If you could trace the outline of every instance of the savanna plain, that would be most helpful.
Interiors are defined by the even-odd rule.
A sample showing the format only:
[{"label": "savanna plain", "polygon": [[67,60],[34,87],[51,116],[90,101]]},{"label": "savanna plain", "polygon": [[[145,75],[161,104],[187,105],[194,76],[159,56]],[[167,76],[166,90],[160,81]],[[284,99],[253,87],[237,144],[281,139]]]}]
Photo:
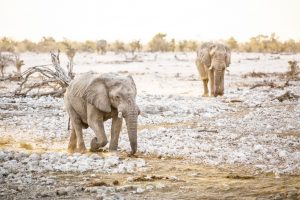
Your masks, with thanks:
[{"label": "savanna plain", "polygon": [[[126,127],[124,122],[119,142],[118,152],[110,152],[105,148],[98,152],[68,154],[67,148],[70,135],[68,131],[68,116],[64,108],[63,98],[57,98],[49,96],[37,97],[12,96],[20,82],[7,80],[0,82],[0,199],[300,199],[300,110],[299,99],[300,83],[299,78],[290,78],[286,75],[290,60],[300,61],[300,54],[232,53],[230,66],[225,74],[225,92],[223,96],[213,97],[202,97],[203,89],[195,63],[196,53],[136,53],[134,59],[132,53],[116,54],[109,52],[104,55],[93,53],[78,53],[74,59],[74,72],[78,74],[91,71],[102,73],[111,72],[132,76],[137,86],[137,104],[141,111],[138,121],[138,150],[135,156],[129,157],[127,153],[130,149]],[[19,55],[26,64],[22,70],[34,66],[52,63],[48,53],[23,53]],[[87,148],[94,134],[90,128],[83,131]],[[110,139],[111,120],[105,123],[106,135]],[[67,57],[61,53],[61,65],[66,67]],[[6,73],[12,73],[13,68],[7,68]]]}]

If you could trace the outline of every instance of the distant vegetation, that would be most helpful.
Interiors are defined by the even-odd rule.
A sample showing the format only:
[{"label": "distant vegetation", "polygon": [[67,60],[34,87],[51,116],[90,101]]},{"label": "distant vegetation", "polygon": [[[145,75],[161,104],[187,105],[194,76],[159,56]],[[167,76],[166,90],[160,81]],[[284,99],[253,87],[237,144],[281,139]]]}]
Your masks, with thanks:
[{"label": "distant vegetation", "polygon": [[[116,53],[126,52],[130,52],[134,53],[138,51],[146,51],[155,52],[159,51],[163,52],[178,51],[184,52],[195,51],[202,41],[188,40],[178,40],[172,39],[168,40],[166,37],[167,35],[163,33],[157,33],[147,44],[143,44],[138,40],[134,40],[128,43],[118,40],[111,42],[106,41],[104,38],[96,41],[88,40],[84,42],[71,41],[66,39],[62,41],[57,41],[51,37],[44,37],[38,42],[33,42],[29,40],[17,41],[6,37],[0,38],[0,51],[17,52],[23,52],[27,51],[34,52],[48,52],[52,50],[59,49],[66,52],[71,48],[76,50],[78,52],[96,52],[104,54],[108,51],[112,51]],[[285,41],[281,41],[277,35],[273,33],[269,36],[265,35],[259,35],[252,37],[246,42],[242,43],[237,41],[233,36],[221,42],[226,43],[233,51],[244,52],[268,52],[275,53],[284,52],[293,53],[300,52],[300,40],[296,41],[292,39]]]}]

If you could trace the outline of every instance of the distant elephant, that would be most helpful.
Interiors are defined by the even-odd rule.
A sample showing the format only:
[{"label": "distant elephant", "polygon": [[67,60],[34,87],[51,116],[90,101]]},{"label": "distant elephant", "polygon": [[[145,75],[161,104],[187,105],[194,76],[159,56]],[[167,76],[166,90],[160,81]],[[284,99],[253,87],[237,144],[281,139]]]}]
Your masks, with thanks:
[{"label": "distant elephant", "polygon": [[200,77],[203,82],[204,92],[203,96],[208,96],[208,92],[209,93],[207,84],[210,82],[210,95],[213,96],[224,95],[224,75],[225,70],[229,65],[231,61],[231,53],[230,49],[226,46],[222,44],[214,43],[207,42],[202,44],[198,49],[197,54],[196,65],[200,75]]},{"label": "distant elephant", "polygon": [[65,106],[70,118],[71,124],[71,134],[68,148],[69,152],[74,152],[77,146],[79,152],[84,153],[86,149],[83,138],[82,132],[82,128],[86,128],[90,127],[95,133],[96,137],[91,140],[91,151],[94,151],[101,147],[103,147],[108,143],[104,128],[103,122],[111,118],[112,118],[111,139],[109,146],[109,150],[112,151],[117,150],[120,131],[121,131],[123,117],[125,118],[131,149],[131,154],[135,154],[137,150],[137,121],[140,110],[136,104],[136,86],[132,77],[130,76],[120,76],[114,73],[94,74],[96,73],[85,73],[71,82],[66,91],[64,98]]}]

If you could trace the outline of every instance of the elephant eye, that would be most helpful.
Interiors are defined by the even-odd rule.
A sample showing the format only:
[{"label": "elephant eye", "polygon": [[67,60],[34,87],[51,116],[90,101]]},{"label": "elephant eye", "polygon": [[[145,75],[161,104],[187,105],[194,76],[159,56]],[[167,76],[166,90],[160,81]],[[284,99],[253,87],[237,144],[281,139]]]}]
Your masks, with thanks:
[{"label": "elephant eye", "polygon": [[115,98],[116,100],[120,100],[120,96],[116,95]]}]

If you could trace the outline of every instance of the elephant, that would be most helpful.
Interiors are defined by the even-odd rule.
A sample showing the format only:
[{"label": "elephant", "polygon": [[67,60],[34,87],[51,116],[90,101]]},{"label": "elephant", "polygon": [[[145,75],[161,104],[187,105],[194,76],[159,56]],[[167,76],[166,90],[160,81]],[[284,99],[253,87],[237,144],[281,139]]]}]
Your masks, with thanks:
[{"label": "elephant", "polygon": [[140,111],[136,103],[136,96],[137,92],[135,82],[131,76],[124,76],[114,73],[107,73],[99,74],[90,72],[81,75],[81,76],[71,81],[65,92],[64,99],[65,107],[70,118],[71,126],[71,134],[68,146],[68,150],[71,154],[76,150],[81,153],[86,152],[86,148],[83,140],[82,129],[90,127],[94,132],[96,136],[91,141],[91,151],[95,151],[101,147],[104,147],[108,142],[105,132],[103,122],[109,119],[112,119],[111,133],[111,138],[109,146],[109,151],[116,151],[118,146],[119,136],[122,126],[123,117],[126,123],[131,149],[130,155],[134,155],[137,150],[137,122]]},{"label": "elephant", "polygon": [[224,93],[224,81],[225,69],[230,66],[231,60],[231,52],[229,48],[225,45],[217,43],[205,42],[198,48],[197,53],[196,64],[200,77],[203,82],[204,92],[202,96],[208,96],[209,91],[208,90],[208,82],[210,82],[210,95],[215,97],[219,95],[222,96]]}]

